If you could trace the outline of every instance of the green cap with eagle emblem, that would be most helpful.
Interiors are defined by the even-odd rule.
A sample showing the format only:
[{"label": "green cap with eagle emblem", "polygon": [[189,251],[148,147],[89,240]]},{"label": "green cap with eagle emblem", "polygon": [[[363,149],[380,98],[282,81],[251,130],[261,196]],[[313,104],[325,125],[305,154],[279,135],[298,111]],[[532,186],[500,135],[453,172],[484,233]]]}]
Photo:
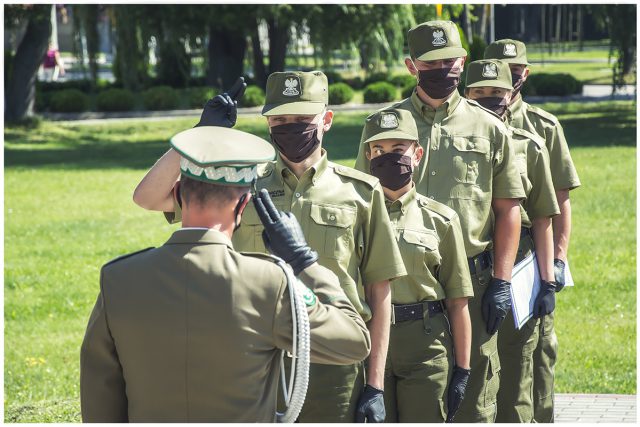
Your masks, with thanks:
[{"label": "green cap with eagle emblem", "polygon": [[411,113],[407,110],[392,108],[388,108],[378,111],[367,117],[365,123],[363,143],[365,144],[375,141],[385,139],[405,139],[415,141],[419,141],[417,126]]},{"label": "green cap with eagle emblem", "polygon": [[468,67],[466,78],[466,88],[481,87],[495,87],[509,90],[513,90],[511,72],[508,63],[495,59],[485,59],[471,62]]},{"label": "green cap with eagle emblem", "polygon": [[493,42],[487,46],[484,52],[484,59],[499,59],[510,64],[517,64],[530,65],[527,60],[526,45],[521,41],[510,39],[502,39]]},{"label": "green cap with eagle emblem", "polygon": [[457,25],[451,21],[437,20],[423,23],[411,28],[408,32],[408,44],[411,57],[421,61],[429,61],[463,57],[467,56],[467,52],[462,46],[459,31]]},{"label": "green cap with eagle emblem", "polygon": [[265,116],[282,115],[315,115],[321,113],[328,104],[328,81],[326,75],[319,71],[303,72],[292,71],[288,72],[274,72],[267,79],[265,104],[261,114]]},{"label": "green cap with eagle emblem", "polygon": [[273,160],[275,156],[275,151],[272,145],[264,139],[251,134],[230,128],[209,126],[202,126],[186,130],[177,134],[171,138],[170,145],[181,156],[180,163],[180,169],[182,174],[196,180],[214,184],[236,186],[249,186],[257,176],[257,164]]}]

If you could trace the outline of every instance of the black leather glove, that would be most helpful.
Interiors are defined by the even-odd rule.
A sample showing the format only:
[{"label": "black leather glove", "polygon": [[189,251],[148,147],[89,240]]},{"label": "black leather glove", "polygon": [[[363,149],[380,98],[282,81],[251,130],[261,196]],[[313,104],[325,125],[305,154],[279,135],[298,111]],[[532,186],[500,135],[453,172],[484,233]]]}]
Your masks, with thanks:
[{"label": "black leather glove", "polygon": [[565,286],[565,263],[560,259],[554,259],[554,272],[556,288],[556,292],[560,292]]},{"label": "black leather glove", "polygon": [[290,212],[282,212],[277,210],[272,201],[266,189],[261,189],[255,196],[253,200],[255,208],[264,226],[264,230],[262,235],[266,248],[275,255],[281,258],[292,267],[293,271],[297,275],[307,267],[317,261],[318,257],[317,253],[309,248],[298,221]]},{"label": "black leather glove", "polygon": [[461,368],[455,365],[449,385],[447,398],[448,410],[446,422],[449,423],[453,422],[455,416],[464,398],[467,384],[472,370]]},{"label": "black leather glove", "polygon": [[235,125],[237,117],[237,103],[244,93],[247,86],[243,77],[239,77],[230,90],[207,101],[202,112],[200,120],[195,127],[204,126],[215,126],[231,128]]},{"label": "black leather glove", "polygon": [[384,404],[383,391],[369,385],[366,385],[358,401],[356,411],[356,423],[362,423],[366,422],[371,423],[382,423],[385,421],[386,413]]},{"label": "black leather glove", "polygon": [[487,327],[487,333],[491,335],[495,334],[498,330],[502,322],[511,308],[510,282],[500,279],[492,277],[490,282],[482,298],[482,315]]},{"label": "black leather glove", "polygon": [[535,318],[539,318],[553,312],[555,308],[555,299],[556,287],[554,283],[545,281],[542,281],[540,291],[535,300],[533,310],[533,315]]}]

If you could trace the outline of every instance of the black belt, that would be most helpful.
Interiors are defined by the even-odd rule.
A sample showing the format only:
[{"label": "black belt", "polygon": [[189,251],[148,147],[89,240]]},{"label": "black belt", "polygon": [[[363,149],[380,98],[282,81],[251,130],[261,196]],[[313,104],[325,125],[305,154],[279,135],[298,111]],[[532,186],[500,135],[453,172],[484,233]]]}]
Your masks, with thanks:
[{"label": "black belt", "polygon": [[479,273],[479,272],[491,267],[492,266],[492,262],[490,254],[487,250],[473,257],[468,258],[470,273],[473,274]]},{"label": "black belt", "polygon": [[424,306],[426,302],[428,309],[429,317],[445,312],[441,301],[425,301],[423,302],[408,304],[402,304],[400,305],[392,304],[392,324],[412,320],[424,319]]},{"label": "black belt", "polygon": [[521,230],[520,235],[520,239],[524,238],[528,236],[529,236],[533,237],[530,228],[522,227]]}]

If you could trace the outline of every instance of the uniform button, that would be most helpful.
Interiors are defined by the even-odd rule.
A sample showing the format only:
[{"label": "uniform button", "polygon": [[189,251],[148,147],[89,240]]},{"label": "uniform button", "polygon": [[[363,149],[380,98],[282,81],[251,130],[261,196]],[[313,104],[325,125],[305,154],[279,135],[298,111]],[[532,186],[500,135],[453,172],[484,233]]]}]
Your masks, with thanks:
[{"label": "uniform button", "polygon": [[301,196],[302,195],[298,192],[296,192],[295,195],[296,198],[300,198]]},{"label": "uniform button", "polygon": [[436,171],[432,171],[431,174],[433,176],[437,175],[436,174]]},{"label": "uniform button", "polygon": [[334,214],[331,214],[329,217],[329,218],[331,221],[335,221],[336,218]]}]

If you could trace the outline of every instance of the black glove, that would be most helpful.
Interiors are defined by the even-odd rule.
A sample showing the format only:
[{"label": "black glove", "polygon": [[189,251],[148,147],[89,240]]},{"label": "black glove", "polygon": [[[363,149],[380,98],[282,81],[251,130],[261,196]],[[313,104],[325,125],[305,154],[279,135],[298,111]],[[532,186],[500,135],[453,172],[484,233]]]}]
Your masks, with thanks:
[{"label": "black glove", "polygon": [[215,97],[207,101],[202,112],[200,120],[195,127],[204,126],[215,126],[231,128],[235,125],[237,117],[237,102],[242,96],[247,86],[243,77],[239,77],[236,82],[229,91]]},{"label": "black glove", "polygon": [[449,384],[447,400],[448,408],[448,412],[446,422],[449,423],[453,422],[455,416],[464,398],[465,393],[468,381],[471,373],[471,369],[466,369],[455,366],[453,370],[452,376]]},{"label": "black glove", "polygon": [[362,423],[366,422],[371,423],[382,423],[385,421],[386,413],[384,404],[383,391],[369,385],[366,385],[358,401],[356,411],[356,423]]},{"label": "black glove", "polygon": [[490,282],[482,298],[482,315],[487,327],[487,333],[491,335],[495,334],[498,330],[502,322],[511,308],[510,282],[500,279],[492,277]]},{"label": "black glove", "polygon": [[309,248],[301,228],[296,218],[289,212],[282,212],[277,210],[272,201],[266,189],[261,189],[255,196],[253,200],[255,208],[264,226],[264,230],[262,235],[266,248],[275,255],[281,258],[292,267],[293,271],[297,275],[307,267],[317,261],[318,257],[317,253]]},{"label": "black glove", "polygon": [[565,263],[560,259],[554,259],[554,272],[556,288],[556,292],[560,292],[565,286]]},{"label": "black glove", "polygon": [[555,299],[556,287],[553,282],[541,281],[541,288],[539,294],[538,294],[534,303],[533,314],[534,318],[539,318],[553,312],[555,308]]}]

